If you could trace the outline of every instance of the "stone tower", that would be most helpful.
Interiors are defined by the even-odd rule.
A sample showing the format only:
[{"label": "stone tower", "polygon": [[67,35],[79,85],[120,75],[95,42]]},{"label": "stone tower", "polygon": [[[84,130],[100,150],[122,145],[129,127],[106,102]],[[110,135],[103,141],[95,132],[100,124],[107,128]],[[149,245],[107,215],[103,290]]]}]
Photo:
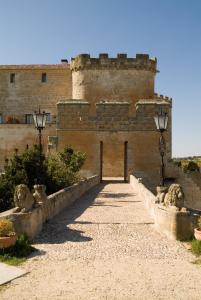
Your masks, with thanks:
[{"label": "stone tower", "polygon": [[109,58],[107,54],[100,54],[98,58],[90,58],[90,55],[86,54],[81,54],[71,61],[72,79],[72,95],[73,99],[87,99],[93,106],[97,103],[103,100],[109,101],[128,102],[134,110],[136,102],[140,99],[149,99],[154,97],[154,78],[157,71],[156,68],[157,63],[156,59],[150,59],[148,54],[137,54],[135,58],[127,58],[127,54],[118,54],[116,58]]},{"label": "stone tower", "polygon": [[33,125],[31,117],[33,112],[40,106],[41,110],[45,110],[48,116],[47,126],[43,132],[43,138],[44,148],[62,150],[67,144],[79,150],[86,152],[87,158],[83,171],[85,175],[96,173],[106,177],[123,177],[128,179],[129,173],[134,173],[156,185],[159,181],[160,159],[158,148],[159,133],[155,130],[154,117],[161,106],[169,114],[169,121],[168,130],[165,135],[166,141],[166,161],[171,157],[171,99],[155,94],[154,82],[157,71],[157,60],[151,58],[146,54],[137,54],[135,58],[130,58],[125,54],[118,54],[116,58],[111,58],[106,54],[100,54],[98,58],[93,58],[86,54],[81,54],[74,58],[70,64],[65,60],[55,65],[0,65],[0,169],[2,170],[6,158],[12,157],[14,148],[22,152],[27,146],[31,146],[37,142],[37,133]]},{"label": "stone tower", "polygon": [[155,128],[154,117],[161,106],[169,114],[169,126],[166,135],[167,148],[166,159],[171,158],[171,99],[155,94],[154,89],[154,81],[157,70],[157,60],[149,58],[148,54],[137,54],[135,58],[128,58],[126,54],[118,54],[116,58],[109,58],[107,54],[100,54],[98,58],[92,58],[87,54],[82,54],[71,60],[70,66],[72,73],[72,99],[67,99],[57,104],[58,110],[57,137],[58,135],[58,149],[62,149],[65,145],[69,144],[87,153],[87,161],[85,165],[85,173],[99,173],[106,177],[123,177],[128,178],[129,173],[133,172],[150,181],[154,184],[159,180],[160,160],[158,149],[158,140],[159,136]]}]

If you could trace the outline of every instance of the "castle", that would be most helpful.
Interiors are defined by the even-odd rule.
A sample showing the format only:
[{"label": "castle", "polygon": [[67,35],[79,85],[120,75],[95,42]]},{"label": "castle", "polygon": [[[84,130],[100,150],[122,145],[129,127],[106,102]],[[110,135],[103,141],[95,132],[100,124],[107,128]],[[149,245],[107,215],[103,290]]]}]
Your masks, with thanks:
[{"label": "castle", "polygon": [[86,153],[87,158],[83,171],[86,175],[96,173],[106,177],[123,177],[128,180],[129,174],[134,172],[144,178],[148,178],[154,184],[159,182],[160,164],[160,157],[158,149],[159,133],[155,129],[154,117],[161,105],[169,117],[168,129],[165,134],[166,144],[166,160],[171,159],[171,99],[155,93],[154,84],[157,71],[157,60],[151,58],[146,54],[137,54],[135,58],[128,58],[126,54],[118,54],[116,58],[109,58],[107,54],[100,54],[98,58],[92,58],[87,54],[82,54],[72,59],[70,63],[66,60],[62,60],[60,64],[52,65],[0,65],[0,165],[2,169],[6,158],[12,155],[15,148],[22,152],[26,147],[37,143],[37,133],[33,124],[32,113],[39,108],[47,113],[47,122],[46,127],[43,131],[43,137],[44,149],[48,151],[61,151],[67,144]]}]

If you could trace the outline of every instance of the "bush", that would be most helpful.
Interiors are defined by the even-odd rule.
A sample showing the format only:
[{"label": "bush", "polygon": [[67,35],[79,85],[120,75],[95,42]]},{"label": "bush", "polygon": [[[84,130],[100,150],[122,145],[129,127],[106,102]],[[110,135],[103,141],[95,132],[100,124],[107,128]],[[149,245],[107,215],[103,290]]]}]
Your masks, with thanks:
[{"label": "bush", "polygon": [[173,164],[179,167],[183,166],[182,165],[181,160],[175,160],[174,159]]},{"label": "bush", "polygon": [[186,163],[183,167],[183,171],[186,173],[191,172],[199,172],[199,167],[197,163],[193,161],[188,161],[187,164]]},{"label": "bush", "polygon": [[38,146],[34,146],[32,149],[28,149],[19,156],[16,152],[13,157],[5,166],[5,173],[0,176],[0,212],[4,211],[13,207],[14,206],[13,197],[16,185],[22,184],[26,184],[31,191],[33,189],[33,185],[37,183],[46,185],[46,190],[47,194],[53,193],[60,189],[68,186],[78,181],[79,179],[78,173],[85,161],[86,155],[69,147],[65,147],[64,151],[47,158],[43,153],[40,157],[40,152]]},{"label": "bush", "polygon": [[15,245],[5,249],[3,251],[11,256],[15,256],[16,257],[21,258],[29,256],[32,252],[36,250],[30,243],[28,237],[24,234],[23,234],[18,237],[16,242]]},{"label": "bush", "polygon": [[85,161],[86,157],[85,153],[82,153],[73,149],[69,147],[67,147],[63,150],[64,151],[57,154],[51,156],[47,161],[48,176],[51,177],[52,183],[56,188],[56,190],[66,187],[73,184],[79,180],[78,172],[79,172]]},{"label": "bush", "polygon": [[33,251],[37,251],[36,250],[33,246],[32,247],[26,235],[20,235],[17,240],[14,246],[8,247],[10,248],[0,249],[0,261],[3,262],[4,262],[10,265],[18,265],[25,261],[25,260]]},{"label": "bush", "polygon": [[194,239],[191,241],[192,252],[197,255],[201,255],[201,241]]}]

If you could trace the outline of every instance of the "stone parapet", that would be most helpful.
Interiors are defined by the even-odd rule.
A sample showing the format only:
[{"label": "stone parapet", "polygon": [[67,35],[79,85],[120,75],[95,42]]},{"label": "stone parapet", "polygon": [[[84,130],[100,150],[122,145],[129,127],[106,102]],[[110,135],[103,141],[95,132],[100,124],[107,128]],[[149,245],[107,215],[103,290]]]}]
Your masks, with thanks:
[{"label": "stone parapet", "polygon": [[116,58],[109,58],[108,54],[104,53],[103,54],[99,54],[99,58],[91,58],[89,54],[81,54],[74,58],[72,58],[70,67],[72,71],[77,71],[85,69],[128,69],[147,70],[156,73],[157,71],[157,60],[155,57],[154,59],[150,58],[148,54],[136,54],[136,58],[128,58],[126,54],[118,54]]},{"label": "stone parapet", "polygon": [[154,131],[156,130],[154,121],[154,117],[158,110],[158,104],[164,104],[166,108],[167,112],[171,104],[169,100],[157,100],[151,99],[143,100],[139,100],[136,105],[136,116],[130,116],[129,112],[130,102],[122,102],[102,101],[96,104],[96,109],[93,117],[90,113],[90,103],[86,101],[76,100],[69,100],[58,102],[58,117],[57,130],[65,129],[68,130],[81,130],[114,131],[137,131],[141,130],[146,131]]},{"label": "stone parapet", "polygon": [[0,213],[0,219],[5,218],[9,219],[13,221],[15,230],[17,234],[26,234],[31,241],[42,229],[43,223],[52,218],[64,209],[68,207],[86,192],[100,182],[99,176],[95,175],[87,179],[82,181],[81,182],[67,188],[65,188],[51,195],[49,195],[45,201],[37,207],[26,213],[14,213],[15,209],[13,209]]},{"label": "stone parapet", "polygon": [[18,71],[25,70],[41,70],[46,69],[46,70],[63,69],[69,69],[70,67],[70,65],[66,63],[63,63],[59,64],[34,64],[16,65],[0,65],[0,70],[20,70]]},{"label": "stone parapet", "polygon": [[134,175],[130,175],[130,183],[143,202],[148,211],[153,218],[156,229],[161,233],[167,236],[168,238],[178,240],[189,240],[193,235],[194,229],[197,225],[197,220],[200,213],[201,215],[201,211],[195,213],[190,211],[176,211],[170,208],[161,205],[156,203],[157,201],[156,196],[150,191],[145,186],[140,178],[136,178]]}]

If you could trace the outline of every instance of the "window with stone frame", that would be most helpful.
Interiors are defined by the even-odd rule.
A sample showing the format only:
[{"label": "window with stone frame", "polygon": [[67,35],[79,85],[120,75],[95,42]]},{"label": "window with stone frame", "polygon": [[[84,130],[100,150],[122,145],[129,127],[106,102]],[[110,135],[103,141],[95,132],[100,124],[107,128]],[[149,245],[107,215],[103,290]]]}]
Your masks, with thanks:
[{"label": "window with stone frame", "polygon": [[41,82],[43,83],[47,82],[47,74],[46,73],[42,73],[41,78]]},{"label": "window with stone frame", "polygon": [[10,83],[15,83],[15,73],[11,73],[10,76]]},{"label": "window with stone frame", "polygon": [[31,114],[26,114],[25,117],[25,123],[28,124],[33,124],[33,115]]},{"label": "window with stone frame", "polygon": [[50,124],[52,122],[52,118],[50,113],[46,113],[46,123]]}]

